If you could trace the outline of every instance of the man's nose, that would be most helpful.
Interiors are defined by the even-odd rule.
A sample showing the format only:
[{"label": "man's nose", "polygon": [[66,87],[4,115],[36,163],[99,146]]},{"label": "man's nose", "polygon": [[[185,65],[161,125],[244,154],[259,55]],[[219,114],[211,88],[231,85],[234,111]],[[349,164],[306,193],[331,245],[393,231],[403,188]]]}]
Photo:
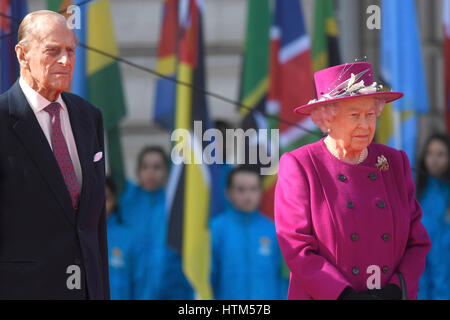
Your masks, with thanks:
[{"label": "man's nose", "polygon": [[67,51],[64,51],[61,56],[59,60],[59,62],[63,65],[68,66],[66,65],[70,65],[70,61],[69,54]]}]

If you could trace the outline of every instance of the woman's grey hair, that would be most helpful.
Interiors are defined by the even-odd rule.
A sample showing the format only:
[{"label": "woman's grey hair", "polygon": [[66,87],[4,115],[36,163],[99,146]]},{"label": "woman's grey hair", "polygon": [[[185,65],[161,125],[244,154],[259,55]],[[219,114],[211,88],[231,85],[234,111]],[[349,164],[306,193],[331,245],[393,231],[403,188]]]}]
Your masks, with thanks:
[{"label": "woman's grey hair", "polygon": [[[331,102],[315,107],[311,112],[312,121],[321,129],[321,131],[325,133],[328,132],[328,128],[325,123],[327,121],[332,122],[335,117],[338,111],[338,107],[336,102]],[[375,101],[375,113],[377,118],[380,115],[383,109],[385,104],[385,100],[376,98]]]}]

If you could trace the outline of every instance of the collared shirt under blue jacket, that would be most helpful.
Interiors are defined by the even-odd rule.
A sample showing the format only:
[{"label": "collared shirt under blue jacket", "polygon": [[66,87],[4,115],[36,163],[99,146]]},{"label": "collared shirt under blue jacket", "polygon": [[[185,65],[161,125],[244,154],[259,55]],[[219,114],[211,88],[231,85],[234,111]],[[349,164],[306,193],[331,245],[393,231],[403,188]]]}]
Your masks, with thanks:
[{"label": "collared shirt under blue jacket", "polygon": [[246,213],[232,207],[217,215],[211,221],[212,247],[212,271],[211,280],[215,300],[242,300],[267,299],[272,300],[287,298],[287,280],[281,276],[281,253],[277,241],[274,223],[257,211]]},{"label": "collared shirt under blue jacket", "polygon": [[423,213],[422,221],[429,234],[432,245],[431,249],[426,258],[426,265],[425,270],[420,280],[418,298],[424,300],[450,300],[450,225],[449,216],[445,214],[450,207],[450,185],[442,181],[429,177],[427,181],[427,185],[422,196],[419,200]]},{"label": "collared shirt under blue jacket", "polygon": [[112,300],[129,300],[138,299],[137,295],[145,279],[145,265],[142,260],[144,256],[142,249],[142,243],[136,234],[133,233],[131,229],[124,226],[120,221],[117,213],[112,213],[107,221],[108,246],[109,268],[110,292]]},{"label": "collared shirt under blue jacket", "polygon": [[150,300],[177,299],[192,299],[194,294],[182,271],[181,260],[181,256],[167,246],[167,235],[168,221],[165,209],[165,190],[161,189],[153,192],[149,192],[128,181],[126,189],[120,201],[120,206],[124,222],[132,231],[141,237],[145,257],[144,262],[146,270],[145,275],[146,279],[145,283],[139,290],[137,299]]}]

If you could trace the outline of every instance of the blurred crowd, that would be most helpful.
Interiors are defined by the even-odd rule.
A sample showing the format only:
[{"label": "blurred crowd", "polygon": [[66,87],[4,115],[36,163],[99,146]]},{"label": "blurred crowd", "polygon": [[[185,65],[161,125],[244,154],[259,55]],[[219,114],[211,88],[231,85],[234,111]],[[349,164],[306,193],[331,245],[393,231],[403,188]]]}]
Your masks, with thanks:
[{"label": "blurred crowd", "polygon": [[[106,193],[111,299],[196,299],[195,293],[183,272],[181,254],[168,246],[168,218],[165,205],[166,197],[166,188],[171,162],[161,146],[146,146],[139,154],[137,160],[137,183],[128,181],[125,191],[119,197],[112,179],[107,178]],[[263,299],[286,299],[289,280],[283,270],[285,266],[278,245],[273,221],[259,210],[263,188],[261,175],[253,167],[224,164],[220,167],[221,175],[212,197],[216,201],[221,201],[223,211],[210,218],[211,246],[211,285],[214,299],[246,300]],[[413,173],[416,178],[416,196],[423,210],[423,222],[432,240],[432,248],[427,257],[426,268],[420,281],[419,299],[450,299],[450,147],[449,136],[444,134],[434,134],[428,140]]]}]

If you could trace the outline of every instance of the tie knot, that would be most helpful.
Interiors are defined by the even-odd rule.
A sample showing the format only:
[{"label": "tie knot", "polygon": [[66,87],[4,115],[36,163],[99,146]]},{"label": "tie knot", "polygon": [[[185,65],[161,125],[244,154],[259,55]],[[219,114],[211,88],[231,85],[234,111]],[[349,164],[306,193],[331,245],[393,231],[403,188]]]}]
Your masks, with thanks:
[{"label": "tie knot", "polygon": [[44,110],[50,114],[52,116],[58,115],[60,110],[61,106],[58,102],[52,102],[47,107],[46,106]]}]

